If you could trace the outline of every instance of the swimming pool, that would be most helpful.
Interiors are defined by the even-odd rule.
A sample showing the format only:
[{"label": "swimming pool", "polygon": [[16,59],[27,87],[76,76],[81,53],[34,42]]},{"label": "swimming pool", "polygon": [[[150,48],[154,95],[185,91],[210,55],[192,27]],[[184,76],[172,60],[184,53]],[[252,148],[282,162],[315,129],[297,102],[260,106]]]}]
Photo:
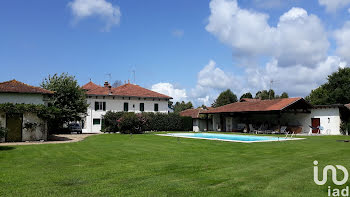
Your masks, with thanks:
[{"label": "swimming pool", "polygon": [[215,140],[223,141],[236,142],[250,143],[257,142],[268,142],[277,141],[296,140],[300,140],[305,138],[287,138],[284,136],[278,137],[260,136],[246,135],[226,134],[206,133],[169,133],[167,134],[158,134],[156,135],[165,136],[175,137],[190,138],[200,139]]}]

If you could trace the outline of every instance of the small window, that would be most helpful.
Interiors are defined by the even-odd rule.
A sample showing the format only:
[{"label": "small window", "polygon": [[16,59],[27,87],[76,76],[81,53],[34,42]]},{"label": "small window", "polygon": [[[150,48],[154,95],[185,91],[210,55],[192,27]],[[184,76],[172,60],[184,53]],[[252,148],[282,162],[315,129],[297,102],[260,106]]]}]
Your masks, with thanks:
[{"label": "small window", "polygon": [[95,102],[95,111],[101,110],[106,111],[106,102]]},{"label": "small window", "polygon": [[99,119],[93,119],[93,125],[100,125],[101,124],[101,120]]},{"label": "small window", "polygon": [[140,111],[143,112],[144,110],[144,103],[140,103]]},{"label": "small window", "polygon": [[159,110],[157,102],[155,105],[154,103],[154,111],[156,111],[156,112]]},{"label": "small window", "polygon": [[130,111],[128,109],[128,103],[124,103],[124,111],[126,112]]}]

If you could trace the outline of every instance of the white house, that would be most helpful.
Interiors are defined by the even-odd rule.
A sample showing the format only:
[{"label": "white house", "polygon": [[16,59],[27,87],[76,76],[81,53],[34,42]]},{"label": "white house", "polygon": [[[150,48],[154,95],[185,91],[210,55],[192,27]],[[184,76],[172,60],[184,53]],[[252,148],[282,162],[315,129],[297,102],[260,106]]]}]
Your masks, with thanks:
[{"label": "white house", "polygon": [[258,130],[274,131],[278,130],[283,126],[287,126],[287,131],[296,133],[309,134],[340,135],[342,118],[349,117],[350,111],[347,105],[325,105],[313,106],[307,102],[302,98],[287,98],[285,99],[264,100],[254,99],[244,99],[238,102],[215,108],[200,113],[203,114],[211,114],[213,117],[212,122],[214,131],[235,131],[242,130],[242,124],[246,127],[253,127],[253,129]]},{"label": "white house", "polygon": [[[46,121],[39,118],[36,114],[28,112],[20,113],[7,113],[0,110],[0,126],[9,129],[6,137],[6,141],[26,141],[43,140],[47,140],[47,126]],[[24,104],[47,105],[48,97],[53,92],[37,87],[31,86],[15,80],[0,83],[0,104],[8,103],[17,104]],[[25,126],[29,124],[36,125],[36,126],[29,129]]]},{"label": "white house", "polygon": [[90,81],[90,82],[81,87],[86,91],[87,98],[87,102],[89,106],[87,110],[87,116],[83,118],[82,123],[83,133],[96,133],[101,132],[101,127],[103,119],[103,115],[105,115],[107,111],[112,111],[117,112],[121,111],[138,113],[145,112],[151,112],[168,113],[168,101],[173,98],[166,95],[155,92],[130,83],[125,84],[116,88],[112,88],[110,84],[106,81],[103,87],[97,85]]}]

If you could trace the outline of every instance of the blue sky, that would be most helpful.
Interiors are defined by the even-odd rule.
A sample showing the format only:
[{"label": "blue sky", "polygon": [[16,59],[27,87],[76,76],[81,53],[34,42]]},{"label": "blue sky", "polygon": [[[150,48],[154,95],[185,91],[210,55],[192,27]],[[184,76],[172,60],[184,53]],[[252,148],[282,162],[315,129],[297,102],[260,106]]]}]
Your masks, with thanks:
[{"label": "blue sky", "polygon": [[[350,34],[349,27],[345,25],[350,17],[348,10],[350,6],[349,0],[328,1],[324,0],[237,0],[203,0],[199,1],[177,0],[150,0],[146,1],[124,0],[72,0],[56,1],[36,0],[32,1],[4,0],[0,2],[0,63],[1,67],[0,81],[15,79],[34,85],[39,85],[42,80],[50,74],[66,72],[75,76],[81,85],[91,80],[101,85],[111,75],[111,81],[132,79],[132,70],[136,70],[136,83],[144,87],[169,94],[177,100],[190,100],[198,105],[203,103],[210,104],[220,91],[230,87],[238,96],[247,91],[254,93],[258,90],[268,88],[271,84],[278,94],[285,90],[292,96],[303,96],[325,81],[328,74],[345,65],[349,60],[346,35]],[[315,29],[303,30],[300,35],[293,34],[293,28],[300,28],[295,21],[301,19],[307,27],[315,24]],[[304,45],[300,50],[308,50],[310,43],[316,45],[306,52],[292,51],[294,40]],[[287,53],[282,55],[280,51],[289,51],[294,59],[301,60],[292,63]],[[277,33],[263,35],[258,28],[267,29]],[[310,69],[320,73],[310,77],[306,74]],[[280,17],[288,12],[287,22],[281,22]],[[310,34],[314,34],[317,41],[323,39],[322,44],[310,39]],[[229,13],[235,17],[225,18],[221,13]],[[265,40],[273,40],[277,35],[281,38],[277,41],[259,42]],[[304,73],[295,73],[295,80],[287,76],[297,71]],[[249,34],[251,29],[259,30],[253,34]],[[302,9],[297,9],[291,10],[294,6]],[[243,21],[252,16],[252,20]],[[287,43],[280,40],[292,40]],[[295,13],[298,19],[293,18]],[[323,49],[318,51],[315,47]]]}]

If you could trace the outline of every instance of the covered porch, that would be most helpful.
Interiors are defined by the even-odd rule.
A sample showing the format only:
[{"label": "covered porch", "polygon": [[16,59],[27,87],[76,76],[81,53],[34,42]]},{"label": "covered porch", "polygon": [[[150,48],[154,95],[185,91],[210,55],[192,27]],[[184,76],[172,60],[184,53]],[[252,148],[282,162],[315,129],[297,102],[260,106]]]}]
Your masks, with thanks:
[{"label": "covered porch", "polygon": [[289,99],[263,100],[254,100],[234,103],[204,112],[206,114],[211,114],[213,118],[212,119],[213,131],[232,132],[241,132],[264,133],[283,133],[287,132],[296,133],[306,133],[310,131],[308,124],[308,122],[311,112],[312,106],[303,99],[301,98],[293,98]]}]

